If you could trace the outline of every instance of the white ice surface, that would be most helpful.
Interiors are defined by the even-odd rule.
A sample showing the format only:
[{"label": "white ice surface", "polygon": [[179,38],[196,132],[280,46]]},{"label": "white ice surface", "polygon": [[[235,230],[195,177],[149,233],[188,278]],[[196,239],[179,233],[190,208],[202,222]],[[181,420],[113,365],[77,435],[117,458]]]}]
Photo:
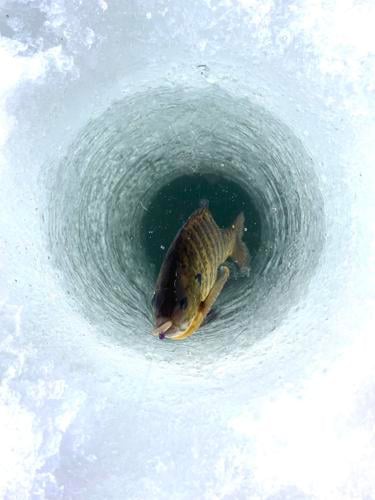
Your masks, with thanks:
[{"label": "white ice surface", "polygon": [[[7,499],[48,498],[84,499],[223,498],[375,499],[375,378],[374,349],[375,203],[374,38],[375,6],[372,1],[252,1],[132,2],[84,2],[56,0],[51,4],[36,2],[2,2],[0,30],[0,145],[0,472],[0,496]],[[121,96],[148,86],[187,84],[199,86],[202,76],[195,68],[199,63],[209,66],[208,84],[250,96],[290,127],[312,154],[323,198],[326,221],[325,248],[307,292],[284,323],[238,360],[227,356],[220,362],[191,372],[181,364],[156,363],[151,352],[142,352],[104,340],[94,322],[88,322],[74,305],[74,299],[66,293],[46,247],[42,216],[46,211],[48,193],[43,170],[53,169],[79,130]],[[198,362],[190,350],[191,364],[200,367]]]}]

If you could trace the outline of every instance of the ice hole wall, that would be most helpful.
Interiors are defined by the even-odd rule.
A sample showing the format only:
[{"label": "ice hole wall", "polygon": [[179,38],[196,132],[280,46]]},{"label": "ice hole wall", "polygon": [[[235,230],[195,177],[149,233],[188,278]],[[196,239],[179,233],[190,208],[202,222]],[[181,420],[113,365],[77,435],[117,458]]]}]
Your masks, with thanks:
[{"label": "ice hole wall", "polygon": [[[150,302],[160,262],[160,249],[165,252],[182,223],[199,205],[199,198],[208,200],[213,213],[222,227],[228,226],[242,209],[247,216],[249,234],[245,238],[253,255],[250,277],[230,282],[219,306],[220,316],[196,338],[196,354],[217,362],[221,352],[240,351],[250,348],[255,339],[273,332],[291,308],[304,294],[321,252],[324,235],[324,209],[312,162],[301,143],[287,127],[245,98],[239,99],[214,87],[210,89],[159,89],[134,95],[115,104],[98,118],[90,122],[78,136],[57,169],[56,179],[47,181],[52,186],[49,237],[52,251],[67,280],[66,286],[84,307],[87,315],[109,336],[132,349],[143,351],[151,346],[156,356],[174,362],[179,351],[178,363],[183,361],[182,352],[192,348],[190,341],[178,347],[160,344],[150,337]],[[160,227],[167,231],[163,245],[147,256],[145,239],[160,239]],[[169,182],[179,180],[174,191],[161,195],[159,212],[152,202]],[[189,173],[192,179],[202,177],[200,191],[193,193]],[[244,191],[240,199],[235,199],[229,180]],[[159,217],[146,230],[144,221],[150,213]],[[220,189],[219,179],[228,183]],[[171,202],[171,194],[180,200]],[[204,182],[213,184],[211,191]]]}]

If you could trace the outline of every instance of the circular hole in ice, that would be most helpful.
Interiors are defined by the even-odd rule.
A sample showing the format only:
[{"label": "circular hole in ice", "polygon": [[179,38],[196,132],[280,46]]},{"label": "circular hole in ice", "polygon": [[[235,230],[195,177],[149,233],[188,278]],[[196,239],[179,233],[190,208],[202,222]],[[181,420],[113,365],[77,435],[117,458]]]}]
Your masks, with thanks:
[{"label": "circular hole in ice", "polygon": [[[50,195],[49,236],[50,245],[65,286],[75,298],[77,307],[107,340],[126,349],[145,352],[157,359],[183,363],[193,355],[196,360],[204,358],[206,363],[221,356],[237,356],[267,334],[271,334],[303,296],[319,258],[324,238],[324,209],[311,158],[290,129],[269,113],[246,98],[231,95],[216,87],[198,89],[181,87],[155,89],[128,96],[88,123],[78,136],[55,171]],[[156,275],[165,251],[181,224],[197,206],[200,199],[207,199],[219,225],[227,226],[240,209],[245,211],[247,230],[245,238],[252,254],[252,270],[248,278],[234,276],[217,302],[218,317],[185,342],[161,342],[150,334],[152,326],[151,299]]]}]

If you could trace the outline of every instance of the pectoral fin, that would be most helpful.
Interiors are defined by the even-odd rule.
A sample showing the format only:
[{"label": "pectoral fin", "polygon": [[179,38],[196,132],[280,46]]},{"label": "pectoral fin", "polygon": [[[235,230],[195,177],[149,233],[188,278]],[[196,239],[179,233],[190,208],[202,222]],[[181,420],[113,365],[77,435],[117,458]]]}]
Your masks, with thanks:
[{"label": "pectoral fin", "polygon": [[211,309],[206,316],[203,323],[202,322],[202,326],[206,325],[216,320],[219,316],[219,312],[217,308],[213,307]]},{"label": "pectoral fin", "polygon": [[201,307],[202,314],[204,315],[204,319],[207,315],[211,309],[213,305],[217,299],[229,277],[230,272],[228,266],[222,266],[219,271],[219,275],[215,283],[204,302],[202,302]]},{"label": "pectoral fin", "polygon": [[222,290],[229,276],[230,272],[228,267],[222,266],[219,272],[219,276],[204,302],[202,302],[200,307],[197,313],[188,329],[184,331],[179,335],[173,337],[173,340],[181,340],[186,338],[190,336],[201,326],[203,322]]}]

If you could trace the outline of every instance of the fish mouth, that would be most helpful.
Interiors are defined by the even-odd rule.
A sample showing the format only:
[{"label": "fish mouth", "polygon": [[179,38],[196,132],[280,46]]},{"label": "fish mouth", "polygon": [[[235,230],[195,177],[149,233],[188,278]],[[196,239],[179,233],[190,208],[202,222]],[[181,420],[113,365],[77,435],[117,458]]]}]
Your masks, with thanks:
[{"label": "fish mouth", "polygon": [[152,333],[154,336],[158,336],[161,339],[167,338],[168,339],[173,339],[177,340],[183,335],[188,327],[187,325],[182,329],[173,324],[172,320],[167,320],[155,328]]},{"label": "fish mouth", "polygon": [[176,329],[172,329],[172,331],[167,331],[164,335],[165,338],[174,340],[178,339],[183,335],[185,331],[177,328]]},{"label": "fish mouth", "polygon": [[159,336],[159,338],[164,338],[164,335],[165,337],[167,331],[173,326],[173,322],[171,320],[167,320],[161,324],[153,330],[152,335],[157,336]]}]

